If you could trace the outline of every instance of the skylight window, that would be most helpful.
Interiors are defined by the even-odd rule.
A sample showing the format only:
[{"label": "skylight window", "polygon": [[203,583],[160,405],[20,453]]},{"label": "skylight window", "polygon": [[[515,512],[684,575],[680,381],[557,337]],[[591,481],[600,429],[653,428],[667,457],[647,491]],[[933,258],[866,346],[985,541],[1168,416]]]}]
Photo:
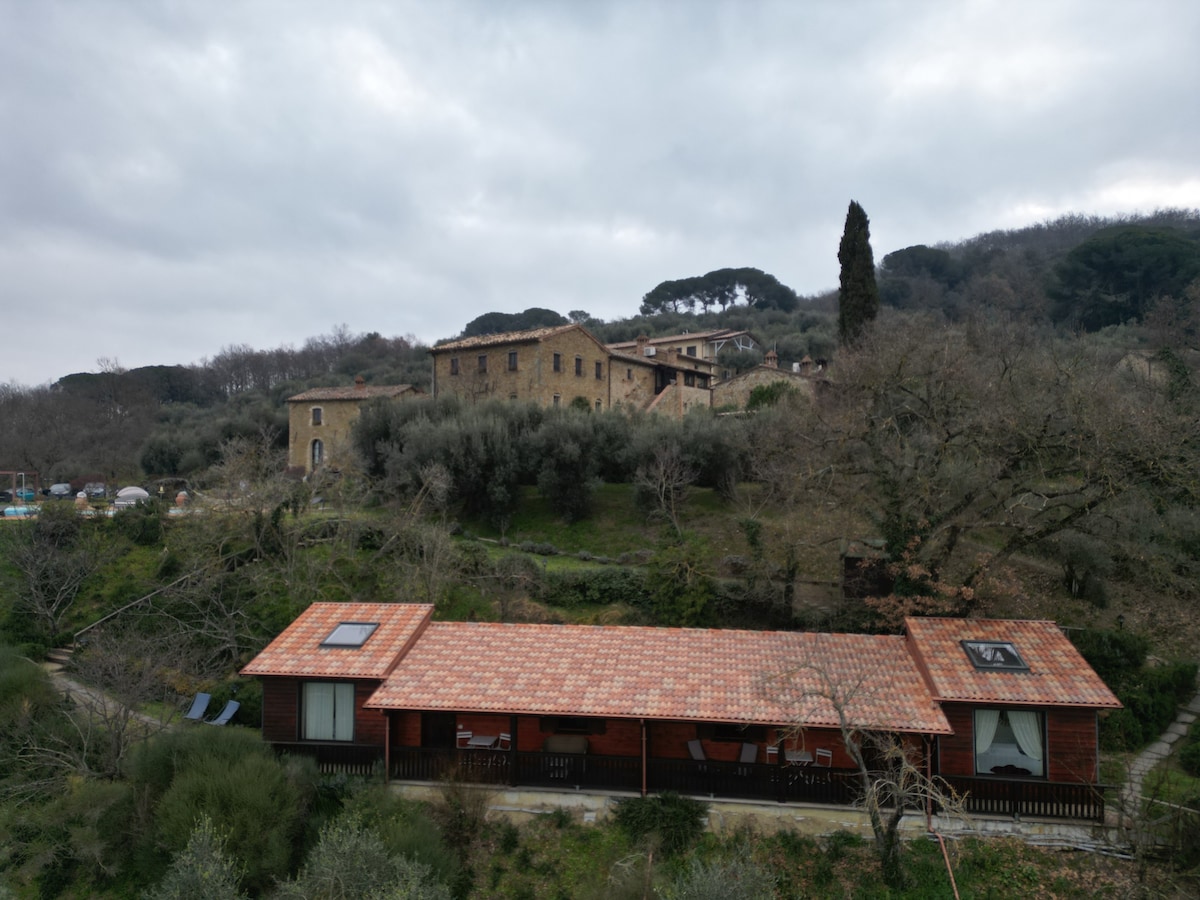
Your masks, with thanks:
[{"label": "skylight window", "polygon": [[1014,671],[1029,671],[1029,667],[1022,658],[1012,643],[1000,641],[973,641],[965,640],[961,642],[968,657],[976,669],[983,670]]},{"label": "skylight window", "polygon": [[378,623],[348,622],[343,622],[336,627],[320,645],[326,647],[335,647],[356,648],[362,646],[378,627]]}]

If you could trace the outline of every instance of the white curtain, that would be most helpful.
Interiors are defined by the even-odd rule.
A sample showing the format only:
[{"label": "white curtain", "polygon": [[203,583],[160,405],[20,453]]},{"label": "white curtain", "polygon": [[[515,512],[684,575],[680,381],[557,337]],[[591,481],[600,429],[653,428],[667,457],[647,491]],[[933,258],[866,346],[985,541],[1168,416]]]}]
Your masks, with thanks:
[{"label": "white curtain", "polygon": [[1012,710],[1007,713],[1008,720],[1021,750],[1025,755],[1040,762],[1043,757],[1043,747],[1041,723],[1041,716],[1037,712],[1025,710]]},{"label": "white curtain", "polygon": [[975,709],[975,751],[977,756],[986,753],[990,748],[994,739],[999,721],[1000,711],[996,709]]},{"label": "white curtain", "polygon": [[303,685],[303,737],[307,740],[329,740],[334,738],[334,725],[335,683],[308,682]]},{"label": "white curtain", "polygon": [[333,740],[348,741],[353,740],[354,722],[354,685],[350,683],[335,683],[334,722]]}]

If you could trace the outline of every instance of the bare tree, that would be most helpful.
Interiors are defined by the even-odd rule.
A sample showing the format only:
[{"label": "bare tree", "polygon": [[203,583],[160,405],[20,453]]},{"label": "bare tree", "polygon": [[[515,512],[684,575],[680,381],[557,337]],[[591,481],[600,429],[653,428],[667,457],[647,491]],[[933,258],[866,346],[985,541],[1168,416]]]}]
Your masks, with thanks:
[{"label": "bare tree", "polygon": [[634,477],[635,492],[651,510],[651,515],[661,518],[670,524],[678,536],[682,534],[680,516],[691,486],[697,479],[697,470],[686,461],[678,444],[671,443],[658,447],[649,461],[638,467]]},{"label": "bare tree", "polygon": [[84,583],[106,563],[110,553],[94,522],[81,520],[70,504],[62,503],[45,510],[38,520],[10,523],[0,531],[0,550],[18,574],[18,583],[14,601],[16,609],[30,617],[45,638],[52,639],[62,630]]},{"label": "bare tree", "polygon": [[[771,689],[778,696],[788,696],[800,713],[793,734],[802,735],[808,721],[834,721],[843,747],[853,763],[858,790],[857,801],[868,817],[874,839],[874,847],[886,884],[897,890],[904,885],[901,825],[906,813],[936,809],[943,815],[962,815],[962,800],[948,783],[924,770],[931,749],[922,746],[912,737],[890,731],[878,724],[876,710],[886,707],[888,673],[865,662],[854,671],[836,671],[816,653],[778,677]],[[818,641],[829,636],[813,635]]]}]

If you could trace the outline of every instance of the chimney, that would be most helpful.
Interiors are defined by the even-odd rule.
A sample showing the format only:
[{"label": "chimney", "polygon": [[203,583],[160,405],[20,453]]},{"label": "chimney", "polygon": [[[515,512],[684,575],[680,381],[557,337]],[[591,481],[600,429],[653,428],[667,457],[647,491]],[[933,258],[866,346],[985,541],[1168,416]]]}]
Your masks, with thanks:
[{"label": "chimney", "polygon": [[636,339],[636,352],[639,357],[644,357],[648,341],[648,337],[644,334],[640,334]]},{"label": "chimney", "polygon": [[775,350],[771,349],[765,354],[764,363],[767,367],[776,368],[778,367],[778,356]]},{"label": "chimney", "polygon": [[356,390],[365,390],[365,379],[360,375],[355,376],[355,386]]},{"label": "chimney", "polygon": [[813,361],[811,357],[806,354],[799,363],[800,372],[805,375],[810,375],[813,367]]}]

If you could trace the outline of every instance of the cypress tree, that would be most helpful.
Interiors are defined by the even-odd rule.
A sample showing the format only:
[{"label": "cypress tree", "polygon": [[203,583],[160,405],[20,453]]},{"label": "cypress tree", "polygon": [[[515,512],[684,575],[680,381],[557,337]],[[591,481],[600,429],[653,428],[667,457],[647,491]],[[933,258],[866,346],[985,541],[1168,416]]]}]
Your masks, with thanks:
[{"label": "cypress tree", "polygon": [[839,295],[839,339],[843,345],[853,344],[862,333],[867,323],[875,319],[879,309],[879,297],[872,252],[869,240],[869,220],[863,208],[855,201],[851,200],[837,257],[841,265]]}]

